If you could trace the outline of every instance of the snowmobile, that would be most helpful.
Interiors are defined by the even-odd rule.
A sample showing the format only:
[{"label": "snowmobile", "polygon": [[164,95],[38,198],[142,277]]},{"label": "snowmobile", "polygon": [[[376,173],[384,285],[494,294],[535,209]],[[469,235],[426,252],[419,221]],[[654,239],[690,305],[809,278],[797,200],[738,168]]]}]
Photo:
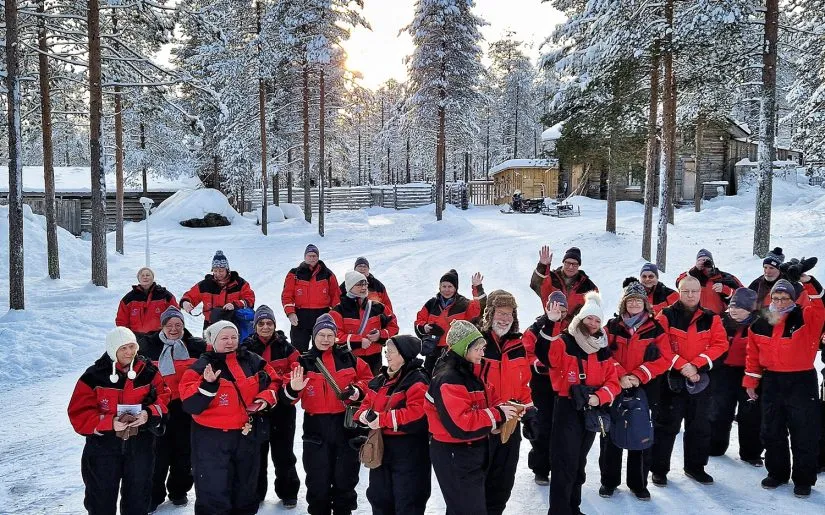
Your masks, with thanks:
[{"label": "snowmobile", "polygon": [[520,191],[516,190],[513,195],[511,203],[508,205],[507,209],[501,209],[501,213],[510,214],[515,212],[520,213],[539,213],[545,210],[545,205],[544,198],[532,199],[525,199]]}]

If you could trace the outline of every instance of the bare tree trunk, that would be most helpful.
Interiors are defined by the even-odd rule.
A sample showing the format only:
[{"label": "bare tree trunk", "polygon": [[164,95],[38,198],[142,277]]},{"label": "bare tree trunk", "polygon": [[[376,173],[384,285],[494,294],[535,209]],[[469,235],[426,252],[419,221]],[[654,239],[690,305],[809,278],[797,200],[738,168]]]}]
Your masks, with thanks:
[{"label": "bare tree trunk", "polygon": [[[268,231],[267,175],[267,142],[266,119],[266,83],[263,77],[263,69],[262,50],[259,42],[258,47],[260,72],[259,83],[259,113],[261,148],[261,163],[262,185],[262,207],[261,218],[262,234],[267,235]],[[257,33],[260,39],[261,31],[261,24],[262,4],[261,0],[256,0]]]},{"label": "bare tree trunk", "polygon": [[20,310],[25,309],[24,282],[24,245],[23,226],[22,175],[21,93],[19,78],[18,31],[17,0],[6,0],[4,5],[5,9],[6,39],[6,85],[8,94],[7,109],[9,165],[9,290],[9,309]]},{"label": "bare tree trunk", "polygon": [[[115,147],[116,183],[116,252],[122,255],[124,254],[124,236],[123,232],[124,218],[124,196],[123,143],[123,126],[122,107],[121,86],[114,86],[114,111]],[[118,26],[117,11],[115,10],[112,15],[113,33],[117,34]],[[119,52],[119,44],[115,38],[114,43],[115,52]],[[120,79],[116,76],[116,80]]]},{"label": "bare tree trunk", "polygon": [[658,224],[657,245],[657,265],[662,272],[666,271],[667,236],[667,226],[670,221],[675,190],[675,144],[676,122],[676,89],[674,68],[673,43],[672,39],[673,25],[674,0],[666,0],[664,10],[668,28],[665,40],[663,57],[664,71],[663,94],[663,150],[665,158],[664,186],[660,203],[660,215]]},{"label": "bare tree trunk", "polygon": [[520,84],[517,84],[515,103],[514,112],[514,131],[513,154],[513,159],[517,159],[518,145],[519,120],[518,113],[520,90]]},{"label": "bare tree trunk", "polygon": [[302,89],[303,101],[302,109],[303,125],[303,174],[304,206],[305,220],[310,223],[312,219],[310,188],[310,165],[309,161],[310,157],[309,142],[309,75],[308,64],[304,63],[302,75],[303,75],[303,85]]},{"label": "bare tree trunk", "polygon": [[91,237],[92,281],[94,285],[108,287],[106,240],[106,192],[105,175],[102,162],[103,152],[101,139],[102,135],[102,115],[101,52],[99,6],[98,0],[87,0],[87,16],[89,75],[90,123],[90,158],[91,180],[91,217],[92,233]]},{"label": "bare tree trunk", "polygon": [[759,174],[756,200],[753,254],[763,257],[769,252],[770,242],[772,186],[773,163],[776,157],[775,143],[776,127],[776,95],[778,20],[779,16],[778,0],[766,0],[764,46],[763,50],[762,97],[760,107],[760,134],[758,148]]},{"label": "bare tree trunk", "polygon": [[650,91],[649,112],[647,128],[647,143],[646,166],[644,200],[644,215],[642,249],[641,255],[644,260],[651,261],[652,234],[652,220],[657,188],[657,170],[658,144],[657,140],[659,71],[659,53],[658,42],[653,45],[650,78]]},{"label": "bare tree trunk", "polygon": [[[442,103],[438,108],[438,129],[436,155],[436,217],[438,221],[442,220],[444,203],[446,171],[446,163],[445,156],[446,152],[445,143],[446,134],[445,125],[445,109]],[[443,100],[446,95],[442,90],[441,96]]]},{"label": "bare tree trunk", "polygon": [[[148,191],[148,185],[147,168],[144,163],[142,167],[142,192],[143,196],[146,196]],[[146,147],[145,132],[145,126],[142,121],[140,124],[140,147],[144,152]]]},{"label": "bare tree trunk", "polygon": [[701,212],[701,203],[703,192],[701,176],[702,144],[704,127],[705,125],[705,115],[700,109],[697,118],[695,138],[695,173],[694,196],[694,208],[695,212]]},{"label": "bare tree trunk", "polygon": [[611,146],[607,147],[608,154],[607,195],[606,231],[616,234],[616,198],[617,194],[616,189],[616,169],[612,156],[612,145],[616,142],[617,135],[615,131],[611,135]]},{"label": "bare tree trunk", "polygon": [[319,163],[318,167],[319,177],[319,204],[318,202],[319,209],[318,228],[319,236],[324,237],[324,195],[325,185],[324,174],[325,168],[324,164],[325,156],[325,82],[323,65],[321,63],[319,73]]},{"label": "bare tree trunk", "polygon": [[45,11],[45,0],[38,0],[37,11],[41,16],[38,17],[38,47],[40,51],[38,57],[42,137],[44,173],[44,194],[47,240],[47,250],[48,272],[51,279],[60,279],[59,254],[55,205],[55,195],[52,122],[50,90],[48,63],[48,48],[46,22]]},{"label": "bare tree trunk", "polygon": [[410,139],[408,135],[406,142],[406,182],[408,185],[411,181],[410,155]]}]

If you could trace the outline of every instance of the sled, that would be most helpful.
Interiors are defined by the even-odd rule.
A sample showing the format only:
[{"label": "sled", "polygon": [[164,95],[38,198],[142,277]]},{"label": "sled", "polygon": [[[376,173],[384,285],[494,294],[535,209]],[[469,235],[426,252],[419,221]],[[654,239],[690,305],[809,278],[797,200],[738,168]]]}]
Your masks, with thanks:
[{"label": "sled", "polygon": [[581,215],[580,208],[579,206],[575,206],[571,204],[560,203],[548,208],[546,211],[543,210],[542,214],[550,216],[561,218],[573,217]]}]

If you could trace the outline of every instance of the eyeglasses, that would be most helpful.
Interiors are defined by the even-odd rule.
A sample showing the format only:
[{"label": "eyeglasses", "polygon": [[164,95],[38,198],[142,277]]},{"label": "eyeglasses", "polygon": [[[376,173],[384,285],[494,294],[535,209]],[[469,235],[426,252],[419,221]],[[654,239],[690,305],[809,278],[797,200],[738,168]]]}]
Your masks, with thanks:
[{"label": "eyeglasses", "polygon": [[701,292],[701,290],[695,289],[690,290],[686,290],[680,289],[679,292],[680,294],[691,295],[699,295]]},{"label": "eyeglasses", "polygon": [[399,354],[397,350],[395,349],[385,348],[384,351],[385,356],[388,356],[395,355]]},{"label": "eyeglasses", "polygon": [[626,304],[644,304],[644,300],[643,299],[635,298],[631,298],[626,300]]},{"label": "eyeglasses", "polygon": [[790,297],[778,297],[772,296],[771,299],[772,302],[777,304],[782,303],[788,303],[793,301]]},{"label": "eyeglasses", "polygon": [[569,267],[577,268],[580,266],[578,262],[572,261],[565,261],[564,260],[563,265]]}]

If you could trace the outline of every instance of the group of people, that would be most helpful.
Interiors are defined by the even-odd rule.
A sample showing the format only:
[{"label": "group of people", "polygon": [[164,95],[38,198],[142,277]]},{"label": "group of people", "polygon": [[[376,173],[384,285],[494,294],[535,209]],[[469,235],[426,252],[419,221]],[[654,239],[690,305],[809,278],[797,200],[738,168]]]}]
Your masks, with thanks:
[{"label": "group of people", "polygon": [[[704,470],[710,457],[726,453],[734,420],[738,422],[740,460],[768,471],[761,487],[772,489],[792,480],[797,497],[807,497],[825,465],[825,439],[814,359],[825,339],[825,307],[820,283],[808,273],[817,259],[787,260],[778,247],[763,260],[763,274],[746,288],[732,275],[718,269],[709,250],[699,250],[695,266],[678,277],[676,291],[659,282],[659,271],[651,262],[625,281],[617,315],[607,317],[596,285],[581,268],[582,254],[576,246],[565,251],[560,267],[553,269],[551,249],[543,246],[529,285],[540,299],[544,314],[522,331],[513,294],[500,289],[485,293],[482,274],[473,274],[471,296],[458,294],[459,274],[452,269],[439,278],[438,293],[417,312],[413,334],[401,334],[386,287],[371,274],[368,260],[360,256],[341,284],[319,257],[319,248],[307,245],[303,261],[286,275],[281,298],[290,336],[276,328],[275,313],[268,305],[255,306],[255,292],[217,250],[209,273],[178,300],[156,282],[150,268],[138,270],[138,282],[119,304],[115,329],[107,335],[104,354],[79,378],[67,412],[74,429],[87,438],[80,466],[86,490],[84,505],[90,514],[115,514],[119,503],[121,514],[149,514],[167,500],[184,506],[194,485],[196,514],[253,514],[267,494],[269,456],[274,464],[274,492],[286,508],[295,508],[301,482],[293,451],[298,403],[303,409],[302,459],[309,514],[350,514],[356,509],[361,447],[382,438],[379,464],[372,459],[366,495],[374,514],[424,514],[434,470],[449,514],[503,514],[513,489],[523,435],[532,445],[526,461],[538,485],[549,485],[550,514],[579,514],[587,455],[599,433],[600,496],[612,497],[621,483],[622,456],[627,449],[626,487],[640,500],[650,500],[648,481],[666,488],[675,439],[684,423],[684,474],[705,486],[715,480]],[[204,318],[203,339],[185,329],[183,311],[191,313],[200,304]],[[241,339],[240,312],[254,309],[251,334]]]}]

